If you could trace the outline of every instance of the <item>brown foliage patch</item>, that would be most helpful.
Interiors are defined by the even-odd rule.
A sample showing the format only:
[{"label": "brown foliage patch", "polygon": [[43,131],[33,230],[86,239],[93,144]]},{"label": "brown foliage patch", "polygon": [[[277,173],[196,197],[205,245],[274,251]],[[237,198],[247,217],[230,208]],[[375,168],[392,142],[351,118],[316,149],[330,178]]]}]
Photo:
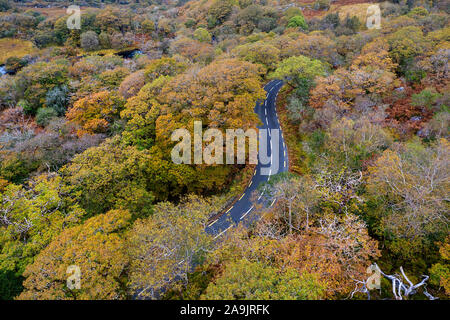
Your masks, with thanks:
[{"label": "brown foliage patch", "polygon": [[419,93],[425,88],[421,85],[417,85],[412,87],[406,86],[403,97],[397,99],[395,95],[391,95],[384,100],[390,105],[386,110],[388,117],[386,120],[389,125],[396,129],[402,134],[414,134],[423,128],[424,124],[432,118],[433,114],[432,112],[421,107],[416,107],[411,104],[411,95]]}]

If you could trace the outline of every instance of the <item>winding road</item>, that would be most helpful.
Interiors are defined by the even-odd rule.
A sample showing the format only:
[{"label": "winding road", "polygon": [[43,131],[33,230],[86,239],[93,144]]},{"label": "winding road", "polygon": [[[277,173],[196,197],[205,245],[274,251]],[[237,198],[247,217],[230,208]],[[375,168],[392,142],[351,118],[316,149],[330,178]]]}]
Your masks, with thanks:
[{"label": "winding road", "polygon": [[[283,85],[282,80],[273,80],[267,84],[264,88],[267,94],[265,101],[256,103],[255,111],[258,115],[263,125],[258,127],[260,129],[269,129],[267,149],[267,156],[270,157],[270,163],[266,164],[258,163],[250,183],[238,201],[222,215],[215,220],[211,221],[206,230],[209,234],[215,234],[216,239],[223,235],[226,231],[242,221],[249,222],[249,215],[254,208],[251,198],[254,192],[259,192],[258,201],[263,201],[262,195],[262,191],[258,191],[258,186],[262,183],[267,182],[273,174],[280,173],[288,170],[288,156],[286,147],[277,114],[276,105],[276,101],[279,91]],[[276,134],[270,133],[274,128],[279,130],[278,140],[279,138],[278,150],[279,154],[278,159],[278,165],[271,165],[277,160],[272,153],[272,148],[276,152],[277,147],[273,148],[275,141],[271,141],[276,138]],[[275,199],[270,203],[266,203],[266,206],[273,206]],[[278,168],[278,172],[272,172],[270,168]],[[269,173],[264,174],[264,171]]]},{"label": "winding road", "polygon": [[[251,223],[251,213],[253,209],[253,204],[251,200],[253,192],[259,192],[259,196],[258,201],[265,201],[258,189],[259,184],[270,181],[272,164],[277,159],[272,154],[272,145],[276,147],[272,139],[276,134],[272,133],[269,137],[267,155],[271,159],[266,165],[258,163],[251,181],[243,194],[237,202],[222,215],[207,226],[206,230],[209,234],[214,235],[216,239],[224,235],[228,230],[242,221],[245,223]],[[260,129],[279,129],[279,158],[278,173],[283,172],[288,170],[287,152],[277,115],[276,106],[276,100],[279,91],[283,85],[283,81],[275,80],[267,84],[264,89],[267,92],[266,99],[262,102],[256,104],[255,111],[258,115],[263,125],[258,127]],[[276,200],[266,201],[265,206],[270,207],[274,205]],[[133,297],[137,299],[144,290],[138,290]],[[184,263],[184,259],[178,263]],[[269,172],[266,174],[261,170]],[[192,266],[192,271],[194,270],[194,266]]]}]

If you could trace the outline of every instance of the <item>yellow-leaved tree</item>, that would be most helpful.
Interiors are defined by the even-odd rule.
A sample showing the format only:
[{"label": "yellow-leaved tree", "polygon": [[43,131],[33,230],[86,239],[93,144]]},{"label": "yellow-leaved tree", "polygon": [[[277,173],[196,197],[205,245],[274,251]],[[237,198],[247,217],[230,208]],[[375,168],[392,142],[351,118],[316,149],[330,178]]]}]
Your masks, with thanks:
[{"label": "yellow-leaved tree", "polygon": [[[26,279],[23,284],[25,289],[17,299],[46,300],[71,299],[81,300],[98,299],[122,299],[126,297],[125,285],[123,278],[128,262],[124,241],[121,232],[130,223],[131,215],[127,210],[113,210],[89,219],[84,223],[64,231],[49,244],[36,258],[33,264],[27,267],[23,275]],[[72,265],[78,268],[80,277],[79,288],[66,282],[73,275],[68,271]]]}]

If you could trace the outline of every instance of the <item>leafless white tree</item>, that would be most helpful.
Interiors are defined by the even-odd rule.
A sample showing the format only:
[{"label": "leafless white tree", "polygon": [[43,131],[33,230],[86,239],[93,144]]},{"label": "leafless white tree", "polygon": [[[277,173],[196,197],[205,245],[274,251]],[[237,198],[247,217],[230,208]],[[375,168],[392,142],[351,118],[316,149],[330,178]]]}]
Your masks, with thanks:
[{"label": "leafless white tree", "polygon": [[[429,277],[428,275],[422,275],[422,279],[419,283],[415,284],[408,278],[403,269],[403,267],[400,268],[401,275],[397,274],[390,275],[385,273],[381,270],[377,264],[374,265],[379,270],[381,275],[391,281],[392,285],[392,290],[395,300],[403,300],[417,293],[418,293],[418,289],[422,287],[422,291],[425,296],[430,300],[434,300],[439,299],[428,293],[426,288]],[[354,278],[355,282],[355,288],[352,292],[350,296],[352,297],[358,292],[367,294],[369,301],[370,299],[370,292],[367,286],[367,281],[355,280]]]}]

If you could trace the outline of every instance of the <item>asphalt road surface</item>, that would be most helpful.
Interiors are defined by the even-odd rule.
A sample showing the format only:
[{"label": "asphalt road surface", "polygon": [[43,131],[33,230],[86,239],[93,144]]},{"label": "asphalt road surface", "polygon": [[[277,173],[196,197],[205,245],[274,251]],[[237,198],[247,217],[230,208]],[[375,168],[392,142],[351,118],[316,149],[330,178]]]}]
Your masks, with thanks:
[{"label": "asphalt road surface", "polygon": [[[288,170],[288,159],[287,151],[277,114],[276,105],[276,100],[279,91],[283,85],[282,80],[273,80],[265,86],[266,96],[266,100],[257,104],[255,108],[255,113],[257,113],[263,125],[258,127],[260,129],[269,129],[267,148],[267,155],[270,159],[267,164],[262,164],[260,159],[251,181],[239,200],[222,215],[218,219],[211,221],[206,230],[209,234],[215,234],[217,238],[223,235],[228,229],[233,227],[240,222],[248,223],[251,216],[250,214],[254,208],[253,204],[251,200],[253,193],[257,196],[258,201],[264,201],[265,197],[262,196],[263,191],[257,189],[261,183],[267,182],[274,174],[283,172]],[[276,139],[276,133],[271,130],[279,129],[278,140],[278,165],[276,164],[277,158],[273,152],[277,152]],[[266,198],[264,205],[267,207],[273,206],[275,199],[270,199],[268,203]]]}]

